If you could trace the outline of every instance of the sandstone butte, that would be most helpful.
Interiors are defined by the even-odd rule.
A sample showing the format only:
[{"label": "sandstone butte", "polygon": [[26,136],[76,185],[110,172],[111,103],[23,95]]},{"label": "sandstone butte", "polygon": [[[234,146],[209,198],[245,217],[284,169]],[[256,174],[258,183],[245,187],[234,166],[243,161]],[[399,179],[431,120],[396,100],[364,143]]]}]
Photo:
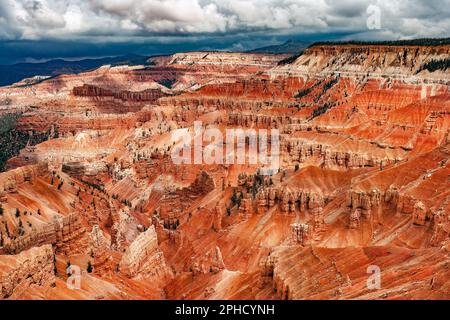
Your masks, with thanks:
[{"label": "sandstone butte", "polygon": [[[450,144],[450,70],[426,70],[427,62],[450,59],[450,46],[387,46],[363,45],[314,45],[295,59],[285,60],[286,56],[236,53],[181,53],[170,56],[150,58],[149,66],[105,66],[90,72],[57,77],[0,88],[0,112],[2,120],[2,153],[8,155],[0,179],[0,299],[450,299]],[[261,176],[258,165],[175,165],[170,156],[172,131],[181,128],[192,128],[196,120],[223,131],[228,128],[278,129],[280,133],[280,169],[271,176]],[[67,263],[81,270],[80,287],[74,290],[67,286]],[[369,266],[377,266],[381,272],[380,288],[368,288]],[[12,143],[21,146],[19,150],[7,149]]]}]

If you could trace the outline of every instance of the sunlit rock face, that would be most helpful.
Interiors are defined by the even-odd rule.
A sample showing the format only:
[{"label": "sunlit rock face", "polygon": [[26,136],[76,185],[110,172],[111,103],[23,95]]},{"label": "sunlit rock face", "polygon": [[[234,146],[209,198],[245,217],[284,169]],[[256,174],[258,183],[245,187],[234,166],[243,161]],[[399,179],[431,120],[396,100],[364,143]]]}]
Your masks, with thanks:
[{"label": "sunlit rock face", "polygon": [[[151,65],[138,67],[105,67],[74,75],[64,75],[22,85],[0,88],[1,146],[3,171],[0,175],[0,297],[4,299],[432,299],[450,299],[448,256],[450,248],[450,99],[448,70],[428,70],[429,62],[450,59],[450,46],[317,45],[309,48],[297,58],[285,60],[285,55],[197,52],[150,58]],[[194,121],[200,121],[203,129],[212,128],[225,135],[227,129],[279,131],[279,168],[263,176],[261,164],[206,162],[176,164],[172,157],[174,132],[182,128],[194,136]],[[81,287],[73,291],[67,269],[80,270]],[[366,287],[373,268],[380,271],[381,287]],[[209,151],[213,143],[205,138],[195,145]],[[218,143],[215,148],[226,151],[225,145]]]}]

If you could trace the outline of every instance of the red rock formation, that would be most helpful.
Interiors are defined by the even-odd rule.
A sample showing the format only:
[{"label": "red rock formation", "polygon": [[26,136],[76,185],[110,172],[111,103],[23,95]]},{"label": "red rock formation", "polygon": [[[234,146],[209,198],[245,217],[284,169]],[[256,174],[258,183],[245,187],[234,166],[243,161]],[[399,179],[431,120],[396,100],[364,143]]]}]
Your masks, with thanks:
[{"label": "red rock formation", "polygon": [[[304,298],[327,299],[412,299],[418,295],[428,299],[437,299],[448,297],[449,289],[448,268],[444,267],[446,262],[435,258],[436,249],[422,250],[380,247],[358,248],[342,248],[338,249],[285,247],[271,254],[276,257],[273,269],[273,286],[279,299],[300,299]],[[368,280],[372,274],[369,270],[369,266],[379,266],[380,270],[381,287],[378,289],[367,286]],[[411,280],[399,287],[403,277],[406,277]],[[420,272],[425,270],[429,272]]]},{"label": "red rock formation", "polygon": [[2,299],[7,298],[11,299],[26,298],[32,297],[31,292],[34,289],[41,290],[48,289],[55,283],[54,266],[54,255],[50,245],[46,245],[39,247],[34,247],[29,250],[13,256],[0,256],[0,296]]},{"label": "red rock formation", "polygon": [[136,92],[124,91],[114,92],[110,90],[95,86],[86,84],[81,87],[73,87],[73,93],[75,96],[97,98],[101,100],[107,98],[116,99],[124,101],[139,102],[153,102],[166,95],[159,89],[149,89],[144,91]]},{"label": "red rock formation", "polygon": [[45,174],[49,171],[46,163],[43,163],[38,165],[33,166],[29,166],[23,167],[0,174],[0,196],[4,196],[6,193],[17,192],[17,186],[25,182],[29,182],[36,178]]},{"label": "red rock formation", "polygon": [[307,224],[294,224],[291,226],[292,230],[292,240],[295,244],[299,244],[302,246],[306,246],[311,244],[312,232],[312,228]]},{"label": "red rock formation", "polygon": [[[377,77],[388,76],[392,79],[403,79],[413,75],[418,72],[423,64],[434,59],[439,60],[447,57],[450,51],[450,47],[446,45],[429,47],[425,46],[390,46],[368,45],[316,45],[307,49],[294,63],[274,69],[273,73],[278,75],[287,71],[291,75],[297,75],[306,76],[317,75],[338,74],[346,76],[364,78],[365,75],[370,74]],[[435,75],[424,74],[423,76],[431,80],[444,82],[450,80],[442,73]]]},{"label": "red rock formation", "polygon": [[153,278],[153,280],[158,279],[164,279],[171,276],[171,270],[166,266],[163,253],[158,249],[158,241],[154,226],[151,226],[148,230],[138,236],[129,246],[123,256],[120,263],[120,271],[127,275],[128,277]]},{"label": "red rock formation", "polygon": [[193,274],[194,275],[210,273],[217,273],[225,268],[220,249],[217,247],[209,251],[202,257],[196,261],[194,260],[191,265],[190,270],[192,270]]},{"label": "red rock formation", "polygon": [[[292,63],[277,64],[285,56],[226,53],[186,53],[151,58],[152,65],[145,67],[103,67],[87,73],[59,76],[25,87],[0,88],[0,103],[20,115],[11,133],[30,138],[35,133],[45,134],[48,140],[33,146],[32,139],[6,163],[9,171],[0,174],[0,280],[3,298],[164,299],[446,299],[450,297],[447,267],[450,238],[449,176],[450,172],[450,101],[448,72],[421,70],[422,65],[433,59],[449,59],[449,46],[428,46],[319,45],[310,47]],[[173,130],[184,128],[192,132],[194,121],[202,121],[204,128],[231,129],[278,129],[280,133],[280,168],[270,176],[262,176],[259,164],[175,164],[171,158]],[[67,290],[65,269],[68,261],[82,269],[84,285],[77,293]],[[368,267],[377,265],[381,272],[381,289],[367,288]],[[22,277],[29,272],[37,273],[31,278]]]},{"label": "red rock formation", "polygon": [[4,250],[9,253],[18,253],[24,250],[30,249],[30,248],[46,244],[50,244],[54,245],[57,252],[65,252],[70,249],[71,244],[73,249],[81,249],[76,246],[74,247],[71,243],[82,236],[85,231],[79,220],[79,215],[74,214],[63,217],[55,216],[54,221],[33,230],[24,236],[20,236],[12,240],[9,239],[4,241]]},{"label": "red rock formation", "polygon": [[107,262],[111,257],[109,253],[110,247],[110,242],[106,238],[103,232],[98,225],[95,225],[92,230],[90,236],[90,256],[94,259],[93,264],[94,268],[97,269]]}]

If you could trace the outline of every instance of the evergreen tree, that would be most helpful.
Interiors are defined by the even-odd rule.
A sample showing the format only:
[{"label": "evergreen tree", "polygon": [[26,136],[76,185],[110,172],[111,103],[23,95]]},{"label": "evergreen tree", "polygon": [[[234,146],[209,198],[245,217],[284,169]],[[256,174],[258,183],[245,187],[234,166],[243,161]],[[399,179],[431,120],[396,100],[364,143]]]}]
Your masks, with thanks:
[{"label": "evergreen tree", "polygon": [[242,198],[240,196],[237,200],[237,204],[236,202],[237,206],[238,210],[239,209],[241,205]]},{"label": "evergreen tree", "polygon": [[56,256],[54,253],[53,257],[54,269],[54,274],[57,275],[56,259]]},{"label": "evergreen tree", "polygon": [[234,207],[237,203],[238,198],[237,197],[236,190],[233,190],[233,194],[231,198],[232,206]]},{"label": "evergreen tree", "polygon": [[93,271],[93,267],[90,261],[88,261],[87,270],[88,273],[92,273]]},{"label": "evergreen tree", "polygon": [[434,72],[438,70],[440,70],[444,71],[448,69],[450,69],[450,58],[446,58],[448,59],[438,60],[434,60],[434,59],[422,65],[418,72],[425,70],[427,70],[430,72]]}]

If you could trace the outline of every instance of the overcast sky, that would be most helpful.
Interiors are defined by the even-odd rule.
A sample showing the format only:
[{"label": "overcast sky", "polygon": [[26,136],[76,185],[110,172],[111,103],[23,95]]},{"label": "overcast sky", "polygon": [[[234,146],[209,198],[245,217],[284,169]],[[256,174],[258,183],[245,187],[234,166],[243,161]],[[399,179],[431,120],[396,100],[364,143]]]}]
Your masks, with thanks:
[{"label": "overcast sky", "polygon": [[[147,54],[199,49],[217,49],[244,50],[292,39],[298,40],[347,39],[405,39],[427,37],[450,37],[450,0],[219,0],[0,0],[0,64],[26,59],[46,59],[54,57],[77,57],[98,56],[131,52]],[[377,10],[380,14],[380,25],[373,29],[368,29],[367,22]]]}]

